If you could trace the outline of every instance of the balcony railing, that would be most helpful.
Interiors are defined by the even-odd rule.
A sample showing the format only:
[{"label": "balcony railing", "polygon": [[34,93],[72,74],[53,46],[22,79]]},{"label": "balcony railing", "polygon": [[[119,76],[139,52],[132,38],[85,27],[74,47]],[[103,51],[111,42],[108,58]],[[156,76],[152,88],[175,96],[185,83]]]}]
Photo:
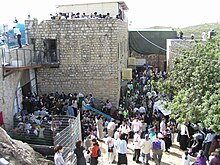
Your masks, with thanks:
[{"label": "balcony railing", "polygon": [[57,49],[40,50],[26,49],[18,49],[8,50],[4,48],[0,48],[0,52],[2,59],[2,64],[4,71],[5,75],[6,75],[11,72],[17,70],[23,70],[33,68],[39,68],[44,66],[53,67],[58,67],[60,62],[60,51]]}]

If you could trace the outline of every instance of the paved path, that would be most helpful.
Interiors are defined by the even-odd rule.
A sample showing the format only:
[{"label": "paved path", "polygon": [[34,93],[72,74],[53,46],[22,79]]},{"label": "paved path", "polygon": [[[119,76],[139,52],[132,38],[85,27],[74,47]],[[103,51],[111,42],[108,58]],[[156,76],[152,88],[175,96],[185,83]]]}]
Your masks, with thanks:
[{"label": "paved path", "polygon": [[[175,142],[171,148],[169,153],[164,152],[163,154],[162,161],[161,165],[181,165],[181,160],[183,152],[184,151],[181,151],[176,143]],[[99,143],[101,147],[102,155],[99,159],[99,165],[109,165],[106,151],[106,145],[104,143],[100,143],[99,141]],[[128,149],[128,155],[127,153],[128,159],[128,165],[138,165],[137,163],[132,160],[133,152],[133,146],[131,142],[129,142]],[[155,163],[151,161],[150,160],[150,165],[155,165]],[[191,163],[196,159],[192,158]],[[113,164],[111,165],[115,165],[117,164]]]}]

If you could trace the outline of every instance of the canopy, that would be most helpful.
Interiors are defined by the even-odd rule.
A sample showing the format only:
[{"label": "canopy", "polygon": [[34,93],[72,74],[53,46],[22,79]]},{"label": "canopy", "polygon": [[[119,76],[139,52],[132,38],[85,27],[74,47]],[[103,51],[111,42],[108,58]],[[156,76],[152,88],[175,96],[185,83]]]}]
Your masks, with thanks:
[{"label": "canopy", "polygon": [[172,112],[168,110],[164,107],[167,105],[167,102],[163,100],[158,100],[158,101],[154,103],[153,110],[157,110],[161,111],[161,113],[165,116],[172,114],[170,113]]},{"label": "canopy", "polygon": [[130,50],[132,50],[140,54],[146,55],[153,54],[166,54],[166,40],[169,39],[176,39],[177,37],[177,32],[172,30],[160,30],[162,31],[154,29],[150,30],[146,29],[146,30],[141,29],[141,30],[136,29],[132,31],[129,31],[129,44]]}]

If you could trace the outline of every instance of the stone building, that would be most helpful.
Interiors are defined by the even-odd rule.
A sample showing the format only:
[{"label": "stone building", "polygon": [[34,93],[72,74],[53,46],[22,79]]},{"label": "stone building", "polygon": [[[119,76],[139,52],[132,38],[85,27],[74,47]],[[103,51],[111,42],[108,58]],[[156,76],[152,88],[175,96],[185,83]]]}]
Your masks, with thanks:
[{"label": "stone building", "polygon": [[[2,67],[0,67],[0,121],[3,117],[3,121],[4,127],[7,130],[11,129],[13,125],[13,118],[14,114],[18,112],[22,108],[21,105],[23,96],[21,95],[27,95],[28,91],[35,92],[36,92],[35,75],[35,73],[33,67],[26,67],[22,64],[25,60],[21,60],[25,54],[28,57],[30,57],[28,53],[25,49],[31,49],[28,46],[23,49],[13,49],[9,51],[8,49],[2,46],[1,48],[0,46],[0,60],[2,63]],[[26,61],[28,61],[28,59],[26,57]],[[0,122],[0,127],[2,123]],[[7,50],[7,52],[3,51]]]},{"label": "stone building", "polygon": [[[11,74],[5,79],[3,77],[3,71],[4,73],[3,67],[0,67],[0,111],[2,115],[5,129],[9,129],[12,128],[13,124],[14,106],[15,102],[15,95],[19,81],[22,75],[22,72],[15,72]],[[0,62],[2,58],[3,57],[0,57]]]},{"label": "stone building", "polygon": [[[190,40],[174,39],[168,39],[167,42],[167,55],[166,53],[167,60],[166,58],[167,63],[167,67],[168,71],[171,71],[172,70],[174,66],[173,61],[174,58],[176,58],[180,57],[180,51],[186,49],[190,49],[195,43],[195,41],[194,40]],[[202,41],[200,42],[204,42],[206,41]]]},{"label": "stone building", "polygon": [[86,95],[92,93],[94,96],[104,100],[109,99],[116,106],[118,106],[121,83],[121,74],[122,68],[127,68],[127,60],[129,51],[128,46],[128,26],[127,22],[120,19],[113,18],[109,19],[81,19],[47,20],[38,23],[38,19],[30,20],[26,20],[25,24],[28,35],[29,46],[20,49],[10,50],[5,62],[5,53],[1,53],[0,60],[4,63],[0,69],[0,112],[2,112],[4,121],[4,127],[8,130],[12,128],[13,124],[13,115],[22,109],[22,98],[29,92],[41,95],[46,93],[59,92],[71,93],[80,92]]},{"label": "stone building", "polygon": [[[128,47],[128,35],[127,22],[117,19],[79,19],[77,20],[50,20],[44,21],[39,24],[35,21],[32,25],[32,27],[28,32],[30,41],[32,41],[35,50],[51,50],[56,53],[57,59],[53,62],[59,62],[56,66],[40,68],[36,70],[38,93],[41,94],[55,92],[63,92],[67,93],[72,92],[80,92],[84,94],[92,93],[95,96],[102,99],[106,99],[109,98],[117,107],[120,94],[121,73],[121,69],[127,67]],[[47,57],[50,57],[48,62],[53,63],[52,55],[50,53]],[[27,26],[31,20],[26,22]]]}]

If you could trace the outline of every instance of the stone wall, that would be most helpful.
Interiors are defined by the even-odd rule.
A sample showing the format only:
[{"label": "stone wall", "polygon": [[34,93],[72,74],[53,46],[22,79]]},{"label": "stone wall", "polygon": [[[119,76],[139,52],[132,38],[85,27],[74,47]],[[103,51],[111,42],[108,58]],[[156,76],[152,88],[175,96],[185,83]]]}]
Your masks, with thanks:
[{"label": "stone wall", "polygon": [[158,67],[158,68],[160,71],[164,71],[166,67],[165,64],[166,59],[166,55],[162,54],[154,54],[146,55],[140,54],[134,51],[132,51],[131,54],[131,56],[136,58],[137,59],[146,59],[146,61],[149,66]]},{"label": "stone wall", "polygon": [[[15,96],[16,89],[22,74],[22,72],[20,71],[15,72],[4,78],[3,77],[3,67],[0,67],[0,111],[4,112],[3,113],[4,126],[6,130],[10,130],[13,126],[13,112]],[[0,56],[0,61],[2,61],[2,56]]]},{"label": "stone wall", "polygon": [[[46,39],[56,39],[57,48],[60,53],[60,64],[58,68],[45,68],[37,69],[37,75],[38,90],[40,94],[53,92],[57,91],[60,92],[64,91],[66,93],[81,92],[85,94],[91,93],[95,96],[104,99],[108,98],[117,106],[120,94],[121,72],[121,67],[127,67],[128,47],[128,31],[127,23],[120,20],[114,19],[107,20],[103,19],[86,19],[82,20],[54,20],[44,21],[39,24],[33,23],[34,26],[28,31],[29,39],[34,38],[35,39],[35,48],[38,50],[43,50],[44,46],[43,41]],[[27,26],[30,22],[26,21]]]},{"label": "stone wall", "polygon": [[190,49],[190,47],[191,47],[195,44],[194,40],[189,40],[173,39],[168,39],[167,42],[167,67],[168,71],[172,70],[174,66],[173,63],[173,59],[177,57],[177,58],[180,57],[179,54],[180,51],[184,49]]}]

